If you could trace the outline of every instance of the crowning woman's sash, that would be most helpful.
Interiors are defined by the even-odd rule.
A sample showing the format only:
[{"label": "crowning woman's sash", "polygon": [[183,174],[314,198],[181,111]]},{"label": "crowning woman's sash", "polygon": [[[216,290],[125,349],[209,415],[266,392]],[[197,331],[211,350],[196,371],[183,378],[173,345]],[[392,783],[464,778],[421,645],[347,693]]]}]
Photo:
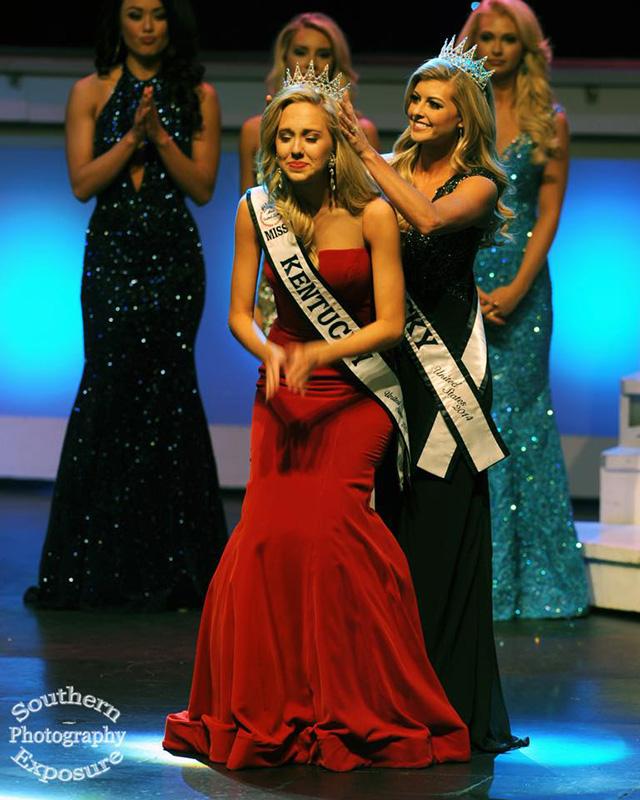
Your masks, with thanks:
[{"label": "crowning woman's sash", "polygon": [[415,365],[428,388],[435,395],[438,411],[418,462],[418,467],[437,476],[446,477],[458,445],[472,469],[479,472],[508,456],[508,451],[498,432],[490,415],[483,410],[480,399],[488,380],[488,366],[486,342],[482,317],[478,300],[472,307],[468,326],[469,336],[461,359],[456,359],[450,352],[446,344],[412,299],[408,295],[405,340]]},{"label": "crowning woman's sash", "polygon": [[[253,187],[246,192],[248,206],[263,249],[268,256],[278,278],[295,303],[321,336],[328,342],[337,341],[358,330],[360,326],[342,306],[309,258],[303,247],[290,235],[286,224],[262,187]],[[390,415],[398,431],[398,471],[402,482],[405,470],[405,464],[409,464],[409,439],[401,387],[396,375],[379,353],[367,353],[342,359],[347,368]]]}]

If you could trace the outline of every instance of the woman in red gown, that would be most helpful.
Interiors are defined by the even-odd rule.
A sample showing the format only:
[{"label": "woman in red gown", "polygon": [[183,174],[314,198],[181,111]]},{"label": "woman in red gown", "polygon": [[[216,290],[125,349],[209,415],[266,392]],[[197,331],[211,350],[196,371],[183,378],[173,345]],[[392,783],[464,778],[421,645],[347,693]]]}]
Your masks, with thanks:
[{"label": "woman in red gown", "polygon": [[390,415],[346,369],[342,359],[389,348],[401,338],[404,321],[404,292],[396,215],[376,193],[368,177],[340,133],[335,100],[305,84],[282,89],[265,111],[261,131],[261,171],[273,213],[279,213],[316,263],[325,282],[361,326],[354,334],[326,344],[268,264],[266,272],[275,290],[278,318],[265,342],[252,317],[261,246],[245,197],[238,208],[229,326],[240,342],[263,362],[253,413],[250,476],[241,516],[210,585],[201,621],[188,710],[168,716],[163,747],[175,753],[198,754],[233,769],[310,762],[339,772],[363,766],[415,767],[470,758],[468,731],[451,706],[427,658],[407,562],[397,542],[370,505],[375,470],[394,434]]}]

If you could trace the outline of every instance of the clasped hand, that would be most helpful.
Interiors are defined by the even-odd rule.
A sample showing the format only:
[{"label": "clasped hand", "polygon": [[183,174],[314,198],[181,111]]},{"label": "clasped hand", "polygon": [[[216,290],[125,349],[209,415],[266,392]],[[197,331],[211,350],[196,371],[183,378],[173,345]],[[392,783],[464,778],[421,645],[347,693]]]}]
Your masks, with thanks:
[{"label": "clasped hand", "polygon": [[522,298],[521,294],[510,284],[496,287],[493,291],[487,293],[477,286],[481,312],[485,321],[497,326],[504,326],[506,324],[506,318],[515,310]]},{"label": "clasped hand", "polygon": [[158,144],[167,134],[160,120],[153,98],[153,86],[147,86],[143,91],[142,97],[135,113],[133,128],[133,132],[138,144],[142,145],[145,140]]},{"label": "clasped hand", "polygon": [[309,377],[314,368],[318,366],[320,350],[324,345],[320,342],[311,342],[292,346],[286,349],[268,341],[266,356],[264,360],[266,382],[265,397],[268,402],[277,392],[279,388],[281,371],[284,370],[288,390],[295,394],[304,394]]}]

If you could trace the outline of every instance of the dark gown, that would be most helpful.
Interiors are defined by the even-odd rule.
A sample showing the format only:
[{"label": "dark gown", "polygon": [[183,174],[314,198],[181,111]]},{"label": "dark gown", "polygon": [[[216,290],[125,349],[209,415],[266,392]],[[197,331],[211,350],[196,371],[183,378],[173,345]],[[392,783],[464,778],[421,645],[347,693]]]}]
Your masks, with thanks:
[{"label": "dark gown", "polygon": [[[85,363],[80,386],[68,423],[41,562],[38,587],[29,590],[25,599],[42,607],[69,608],[111,606],[135,610],[156,610],[180,606],[200,607],[227,538],[214,457],[195,374],[194,343],[203,308],[205,280],[201,241],[183,195],[168,175],[153,146],[144,147],[144,180],[136,192],[127,168],[99,195],[87,232],[81,295],[84,331]],[[191,153],[190,123],[182,109],[171,98],[161,75],[147,81],[137,80],[126,68],[95,124],[94,156],[106,152],[129,130],[144,87],[152,84],[161,122],[184,153]]]},{"label": "dark gown", "polygon": [[[314,369],[304,395],[290,393],[283,377],[276,397],[265,403],[263,379],[259,382],[252,423],[251,470],[241,517],[213,578],[202,615],[188,709],[167,717],[164,747],[176,753],[195,754],[231,768],[311,762],[339,772],[363,766],[422,767],[439,762],[469,759],[468,731],[448,701],[426,655],[408,564],[396,540],[370,505],[374,473],[392,437],[392,424],[385,410],[337,366]],[[366,249],[320,251],[320,272],[362,324],[371,320],[372,280]],[[279,283],[274,285],[278,316],[268,338],[282,346],[318,338]],[[273,274],[267,265],[265,272],[273,284]]]},{"label": "dark gown", "polygon": [[[487,473],[474,473],[457,448],[451,473],[445,480],[415,468],[406,491],[400,493],[388,462],[376,482],[376,506],[397,536],[408,559],[417,596],[427,652],[449,698],[469,728],[472,747],[497,753],[523,743],[512,736],[500,682],[492,622],[492,555],[489,495]],[[477,300],[472,265],[482,237],[482,229],[470,228],[441,236],[422,235],[413,228],[403,235],[403,264],[408,292],[448,345],[453,355],[461,358],[468,334],[468,320]],[[398,362],[408,420],[412,458],[417,461],[437,412],[434,395],[428,390],[410,358],[403,353]],[[455,175],[436,191],[433,201],[455,190],[464,176]],[[483,408],[490,412],[491,388],[490,381],[483,398]],[[478,167],[469,174],[491,175]]]}]

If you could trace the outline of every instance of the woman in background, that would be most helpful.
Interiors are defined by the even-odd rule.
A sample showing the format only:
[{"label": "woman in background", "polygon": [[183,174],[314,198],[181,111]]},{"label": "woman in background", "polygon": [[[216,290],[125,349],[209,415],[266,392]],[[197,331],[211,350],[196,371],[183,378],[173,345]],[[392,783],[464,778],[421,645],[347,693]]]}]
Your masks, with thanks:
[{"label": "woman in background", "polygon": [[[304,74],[310,63],[314,64],[315,71],[318,75],[328,66],[331,80],[340,72],[355,90],[358,77],[352,66],[351,53],[345,34],[332,18],[319,12],[305,12],[295,16],[283,27],[276,38],[273,51],[273,63],[266,81],[268,93],[274,94],[280,89],[287,69],[293,74],[297,65]],[[239,145],[240,167],[240,188],[241,194],[256,183],[255,160],[259,145],[260,114],[246,120],[242,125]],[[256,318],[266,334],[275,319],[276,311],[273,292],[266,279],[263,275],[259,283]],[[369,140],[375,148],[379,148],[378,132],[373,122],[359,115],[360,123]]]},{"label": "woman in background", "polygon": [[24,600],[42,607],[65,608],[115,607],[130,610],[158,610],[187,606],[199,607],[226,542],[226,528],[212,448],[195,375],[194,342],[203,307],[205,278],[201,241],[184,197],[204,205],[213,193],[219,156],[220,126],[218,102],[214,88],[202,82],[203,69],[196,59],[195,22],[187,0],[114,0],[106,5],[96,59],[97,72],[75,83],[69,99],[66,123],[67,156],[72,189],[80,201],[97,200],[87,234],[82,284],[85,366],[65,437],[40,568],[39,586],[29,590]]},{"label": "woman in background", "polygon": [[496,102],[497,146],[512,188],[507,200],[517,214],[509,230],[512,238],[498,247],[480,250],[475,262],[475,274],[485,320],[494,390],[493,416],[512,456],[489,472],[492,515],[494,603],[495,619],[572,617],[587,613],[588,593],[582,555],[573,522],[567,477],[550,395],[549,376],[549,354],[552,326],[551,287],[547,257],[557,229],[567,181],[569,133],[565,112],[554,101],[549,81],[550,46],[532,9],[522,0],[484,0],[468,19],[460,35],[477,46],[477,55],[486,57]]}]

